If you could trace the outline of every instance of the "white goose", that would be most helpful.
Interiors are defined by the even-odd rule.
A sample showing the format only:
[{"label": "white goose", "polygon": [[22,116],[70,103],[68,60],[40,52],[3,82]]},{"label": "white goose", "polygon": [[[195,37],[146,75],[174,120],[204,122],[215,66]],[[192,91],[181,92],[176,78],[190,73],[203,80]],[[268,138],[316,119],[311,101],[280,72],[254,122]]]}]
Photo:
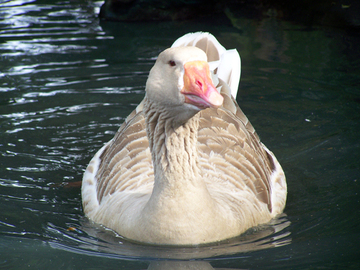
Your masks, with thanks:
[{"label": "white goose", "polygon": [[260,141],[254,129],[231,95],[236,96],[240,75],[240,59],[236,50],[226,51],[211,34],[199,32],[183,36],[174,43],[172,47],[162,52],[150,72],[146,85],[146,96],[139,106],[129,115],[112,140],[105,144],[92,159],[84,174],[82,186],[82,196],[84,212],[91,220],[115,231],[123,237],[143,243],[172,245],[192,245],[214,242],[237,236],[252,227],[269,221],[282,212],[285,206],[287,190],[284,172],[274,155]]}]

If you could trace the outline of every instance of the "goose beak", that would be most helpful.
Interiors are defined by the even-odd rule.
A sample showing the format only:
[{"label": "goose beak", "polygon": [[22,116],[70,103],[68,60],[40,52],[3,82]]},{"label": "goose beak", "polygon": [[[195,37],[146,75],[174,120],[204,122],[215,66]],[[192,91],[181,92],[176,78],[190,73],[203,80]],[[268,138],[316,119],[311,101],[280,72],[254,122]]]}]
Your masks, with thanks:
[{"label": "goose beak", "polygon": [[184,64],[184,86],[181,92],[185,97],[185,103],[194,105],[200,109],[204,109],[210,107],[214,107],[216,108],[221,106],[223,102],[223,98],[218,92],[212,82],[210,74],[209,67],[208,63],[204,61],[191,61]]}]

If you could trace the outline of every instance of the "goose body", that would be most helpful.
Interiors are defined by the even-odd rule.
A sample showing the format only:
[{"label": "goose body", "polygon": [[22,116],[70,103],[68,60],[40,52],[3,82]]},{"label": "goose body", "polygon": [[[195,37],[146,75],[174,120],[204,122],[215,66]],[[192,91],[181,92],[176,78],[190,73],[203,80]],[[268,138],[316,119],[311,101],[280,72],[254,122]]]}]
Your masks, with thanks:
[{"label": "goose body", "polygon": [[114,138],[103,146],[91,160],[84,174],[82,186],[82,198],[84,212],[91,220],[115,231],[122,236],[135,241],[154,244],[179,245],[191,245],[214,242],[237,236],[252,227],[269,221],[282,212],[285,206],[287,190],[284,172],[274,155],[261,142],[253,127],[235,101],[240,75],[240,58],[235,50],[226,51],[211,34],[205,33],[192,33],[184,36],[176,41],[173,46],[160,54],[150,73],[146,86],[146,96],[120,127]]}]

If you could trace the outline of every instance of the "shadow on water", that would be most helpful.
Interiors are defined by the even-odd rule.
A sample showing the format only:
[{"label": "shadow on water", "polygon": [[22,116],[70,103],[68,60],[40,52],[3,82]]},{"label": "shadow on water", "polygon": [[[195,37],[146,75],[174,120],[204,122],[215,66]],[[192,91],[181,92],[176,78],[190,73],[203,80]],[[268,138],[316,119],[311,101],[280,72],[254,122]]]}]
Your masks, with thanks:
[{"label": "shadow on water", "polygon": [[[0,268],[15,269],[30,267],[41,269],[55,268],[132,269],[210,269],[214,268],[235,269],[359,269],[359,244],[360,204],[359,196],[360,156],[360,90],[360,36],[350,31],[321,27],[310,29],[268,17],[258,21],[237,17],[230,22],[215,18],[210,21],[154,23],[127,23],[99,22],[97,15],[101,1],[2,1],[0,11],[0,44]],[[200,30],[212,32],[226,48],[238,48],[242,59],[242,74],[238,102],[251,121],[265,144],[276,154],[286,173],[289,193],[284,216],[266,226],[255,228],[236,238],[213,245],[181,248],[140,245],[126,240],[89,222],[83,217],[79,185],[83,171],[93,154],[112,137],[124,119],[143,98],[146,78],[157,54],[184,33]]]}]

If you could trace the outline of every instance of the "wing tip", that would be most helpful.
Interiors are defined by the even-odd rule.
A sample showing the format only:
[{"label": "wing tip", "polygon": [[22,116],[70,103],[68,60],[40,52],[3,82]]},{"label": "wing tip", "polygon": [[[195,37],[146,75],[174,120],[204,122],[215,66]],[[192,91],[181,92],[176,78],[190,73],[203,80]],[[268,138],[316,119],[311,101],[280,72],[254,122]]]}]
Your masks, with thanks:
[{"label": "wing tip", "polygon": [[286,204],[287,192],[287,187],[285,174],[280,164],[273,153],[264,145],[262,143],[262,146],[267,153],[270,160],[271,157],[272,167],[272,173],[270,177],[271,199],[271,206],[272,210],[271,213],[274,217],[282,213],[284,209]]},{"label": "wing tip", "polygon": [[101,156],[109,144],[111,142],[108,142],[96,153],[89,163],[83,175],[81,191],[82,200],[83,204],[83,210],[87,216],[91,216],[91,213],[99,207],[99,203],[97,193],[97,182],[96,175],[98,171],[100,164],[101,160]]}]

